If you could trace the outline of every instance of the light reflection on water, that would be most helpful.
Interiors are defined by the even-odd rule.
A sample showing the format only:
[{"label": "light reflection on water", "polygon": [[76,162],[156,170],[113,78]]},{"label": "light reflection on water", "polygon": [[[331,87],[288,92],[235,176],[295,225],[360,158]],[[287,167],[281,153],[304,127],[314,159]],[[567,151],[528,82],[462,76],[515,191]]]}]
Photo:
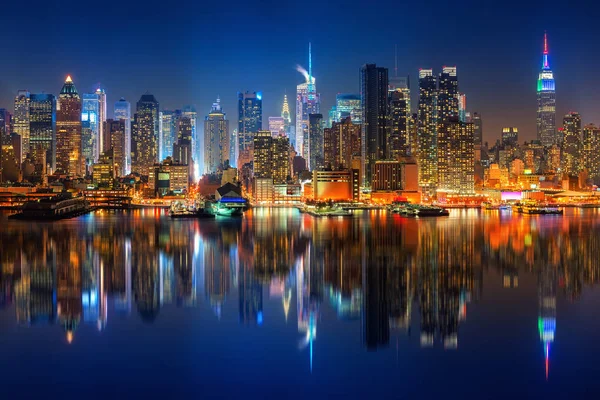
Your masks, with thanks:
[{"label": "light reflection on water", "polygon": [[[59,354],[75,346],[80,357],[86,356],[94,330],[96,345],[117,335],[125,353],[139,335],[162,334],[165,346],[201,321],[203,325],[198,338],[210,338],[209,344],[222,350],[215,358],[240,360],[228,352],[227,341],[244,335],[268,341],[261,353],[277,348],[286,363],[298,363],[296,374],[328,376],[331,358],[347,364],[346,375],[360,374],[367,385],[370,376],[385,376],[388,362],[371,354],[394,354],[400,366],[400,353],[412,357],[402,361],[418,370],[431,368],[427,357],[447,358],[446,352],[458,355],[450,369],[460,361],[475,360],[479,354],[469,354],[477,343],[480,357],[486,357],[485,336],[500,338],[494,330],[501,329],[507,337],[512,335],[510,325],[498,327],[496,321],[514,318],[515,330],[528,332],[529,364],[522,373],[535,376],[542,390],[556,378],[564,387],[572,378],[566,364],[553,374],[553,349],[561,330],[577,332],[563,335],[566,345],[598,334],[598,323],[589,325],[559,312],[562,307],[578,314],[595,314],[600,303],[593,293],[600,274],[600,217],[596,210],[570,210],[563,216],[525,216],[496,211],[454,210],[447,219],[411,219],[381,211],[359,211],[351,218],[314,218],[291,209],[259,209],[250,210],[243,219],[191,220],[170,220],[164,211],[98,212],[74,220],[35,224],[2,220],[0,259],[0,350],[8,351],[8,343],[36,341],[42,354]],[[379,386],[382,395],[396,388],[397,382]],[[266,362],[263,368],[274,373],[280,366]],[[468,365],[461,373],[475,373],[478,365]],[[346,347],[333,351],[331,343],[339,340]],[[335,380],[319,384],[338,391]],[[250,344],[243,351],[253,356],[258,350]],[[133,369],[140,363],[134,358],[124,363]],[[4,358],[23,357],[23,348]],[[360,362],[371,366],[367,372],[353,364]],[[68,374],[74,365],[62,365],[60,371]],[[494,344],[511,353],[511,344]],[[173,330],[167,334],[158,329],[165,324]],[[511,375],[505,369],[494,373]],[[448,371],[448,380],[458,372]],[[583,359],[583,352],[571,355]],[[56,342],[57,332],[64,338]],[[288,335],[291,326],[297,333]],[[24,372],[12,369],[16,376]]]}]

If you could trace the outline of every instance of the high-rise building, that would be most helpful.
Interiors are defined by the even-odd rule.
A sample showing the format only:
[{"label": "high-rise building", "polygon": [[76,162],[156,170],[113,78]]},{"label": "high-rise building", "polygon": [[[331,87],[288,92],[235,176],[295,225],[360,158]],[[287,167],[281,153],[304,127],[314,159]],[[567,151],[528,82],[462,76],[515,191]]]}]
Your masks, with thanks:
[{"label": "high-rise building", "polygon": [[77,177],[81,176],[85,173],[84,160],[81,153],[82,146],[82,126],[81,122],[82,110],[82,104],[81,99],[73,82],[70,76],[67,76],[57,102],[56,113],[56,170],[71,177]]},{"label": "high-rise building", "polygon": [[269,131],[271,131],[273,137],[282,136],[282,135],[286,135],[285,126],[285,121],[283,117],[269,117]]},{"label": "high-rise building", "polygon": [[323,155],[324,127],[323,114],[309,114],[308,147],[308,153],[309,170],[315,170],[323,167]]},{"label": "high-rise building", "polygon": [[191,125],[191,142],[190,146],[191,156],[190,160],[194,160],[194,169],[190,174],[195,178],[199,178],[200,172],[204,169],[203,164],[203,150],[204,152],[203,142],[201,138],[197,127],[198,121],[196,109],[194,105],[185,105],[182,110],[182,115],[190,119],[189,120]]},{"label": "high-rise building", "polygon": [[82,155],[86,164],[88,167],[95,163],[98,163],[99,157],[103,150],[100,144],[100,138],[101,134],[100,125],[104,125],[100,120],[99,112],[100,106],[99,97],[97,93],[82,93],[82,113],[81,117],[82,131]]},{"label": "high-rise building", "polygon": [[437,89],[436,79],[431,69],[421,69],[419,72],[419,102],[417,122],[418,126],[418,153],[417,155],[419,167],[419,184],[422,190],[432,195],[437,185],[437,163],[438,159],[437,154],[437,123],[436,115]]},{"label": "high-rise building", "polygon": [[361,159],[363,177],[362,182],[363,186],[370,187],[373,170],[375,161],[385,159],[388,154],[387,146],[388,140],[387,117],[388,73],[388,68],[378,67],[374,64],[366,64],[361,68],[360,76],[361,99],[363,120],[361,141],[362,149]]},{"label": "high-rise building", "polygon": [[48,164],[53,171],[56,167],[56,99],[54,95],[48,94],[31,94],[29,97],[29,112],[28,110],[29,126],[27,131],[30,136],[30,152],[39,164],[43,164],[43,168],[47,170]]},{"label": "high-rise building", "polygon": [[14,103],[13,126],[13,132],[19,135],[22,141],[22,153],[20,156],[20,161],[23,161],[25,156],[30,152],[30,118],[29,114],[30,110],[30,93],[26,90],[19,90],[15,99]]},{"label": "high-rise building", "polygon": [[107,118],[107,107],[106,94],[103,88],[98,87],[95,92],[95,93],[98,98],[98,123],[99,127],[98,132],[98,138],[97,145],[99,154],[110,149],[111,145],[110,142],[105,142],[104,123]]},{"label": "high-rise building", "polygon": [[348,117],[351,117],[352,123],[361,125],[362,121],[362,111],[361,98],[360,94],[337,94],[336,99],[336,106],[335,106],[337,115],[336,122],[339,122],[343,120]]},{"label": "high-rise building", "polygon": [[576,112],[571,112],[563,117],[562,140],[561,169],[564,174],[576,176],[580,171],[581,128],[581,116]]},{"label": "high-rise building", "polygon": [[537,137],[546,148],[556,144],[560,145],[562,141],[556,130],[556,123],[555,119],[556,107],[555,82],[552,71],[550,67],[548,58],[549,54],[547,35],[544,33],[544,47],[542,59],[542,68],[539,74],[537,84]]},{"label": "high-rise building", "polygon": [[126,145],[125,134],[126,124],[124,119],[112,120],[114,119],[107,119],[104,123],[103,129],[105,144],[109,144],[109,148],[112,152],[113,166],[113,177],[125,176],[125,165],[126,161],[125,146]]},{"label": "high-rise building", "polygon": [[502,145],[505,147],[514,147],[518,145],[518,129],[515,127],[505,127],[504,129],[503,127],[501,138],[502,136]]},{"label": "high-rise building", "polygon": [[337,112],[337,108],[335,105],[331,107],[328,113],[328,118],[326,126],[326,128],[331,128],[332,124],[338,121],[337,116],[338,118]]},{"label": "high-rise building", "polygon": [[[283,103],[281,117],[283,118],[284,122],[284,129],[286,136],[287,136],[291,139],[290,135],[291,133],[290,129],[291,125],[291,117],[287,95],[284,95],[284,101]],[[294,145],[293,142],[292,145]]]},{"label": "high-rise building", "polygon": [[307,71],[300,67],[297,70],[303,74],[305,79],[305,83],[297,85],[296,102],[296,125],[295,130],[296,148],[296,152],[308,161],[309,135],[309,114],[320,114],[320,94],[317,93],[315,77],[312,74],[312,58],[311,45],[309,42],[309,70]]},{"label": "high-rise building", "polygon": [[458,116],[450,116],[444,121],[438,124],[438,161],[437,165],[438,175],[438,191],[468,195],[474,194],[474,171],[475,167],[474,160],[474,125],[471,123],[464,123],[459,120]]},{"label": "high-rise building", "polygon": [[273,166],[273,159],[272,155],[273,143],[273,139],[270,131],[259,131],[255,136],[253,140],[254,152],[254,178],[272,178]]},{"label": "high-rise building", "polygon": [[176,120],[177,136],[177,140],[173,145],[173,160],[178,163],[188,165],[192,165],[193,159],[192,147],[193,129],[193,120],[188,115],[183,115]]},{"label": "high-rise building", "polygon": [[131,143],[132,138],[131,133],[131,106],[129,102],[124,99],[126,98],[122,98],[114,104],[114,120],[124,120],[125,126],[125,146],[124,148],[125,158],[124,175],[131,173],[131,154],[132,150]]},{"label": "high-rise building", "polygon": [[219,97],[213,105],[211,111],[205,119],[204,124],[204,173],[215,173],[219,168],[223,168],[226,161],[230,160],[229,122],[226,118],[226,116],[221,107]]},{"label": "high-rise building", "polygon": [[252,145],[254,136],[258,131],[262,130],[262,92],[257,92],[251,93],[247,92],[245,93],[238,93],[238,152],[240,153],[249,151]]},{"label": "high-rise building", "polygon": [[409,106],[410,101],[405,92],[399,89],[395,89],[388,92],[388,120],[389,128],[388,158],[393,159],[398,159],[398,157],[405,157],[411,155],[411,145],[409,132],[410,128],[409,124],[411,115]]},{"label": "high-rise building", "polygon": [[459,116],[459,98],[457,72],[457,68],[455,66],[451,67],[444,66],[439,76],[439,86],[437,96],[437,118],[438,122],[443,122],[448,118],[456,116]]},{"label": "high-rise building", "polygon": [[463,93],[458,95],[458,112],[459,120],[462,122],[473,122],[467,120],[468,116],[467,109],[467,101],[466,94]]},{"label": "high-rise building", "polygon": [[600,183],[600,128],[590,123],[583,128],[583,132],[582,159],[583,167],[587,170],[589,178],[596,184]]},{"label": "high-rise building", "polygon": [[136,106],[136,111],[132,128],[132,172],[136,172],[142,175],[148,176],[150,169],[158,159],[159,112],[159,103],[152,94],[147,93],[142,95]]},{"label": "high-rise building", "polygon": [[285,136],[280,136],[273,139],[272,161],[273,175],[273,180],[274,184],[285,184],[291,175],[290,150],[290,145],[289,138]]},{"label": "high-rise building", "polygon": [[481,114],[477,112],[474,112],[472,116],[472,122],[474,125],[474,140],[475,146],[481,146],[483,142],[483,125],[482,121]]},{"label": "high-rise building", "polygon": [[360,141],[361,139],[361,126],[357,124],[353,124],[349,115],[340,122],[334,123],[331,128],[324,129],[324,168],[333,170],[348,169],[352,168],[352,162],[353,156],[359,156],[361,149]]}]

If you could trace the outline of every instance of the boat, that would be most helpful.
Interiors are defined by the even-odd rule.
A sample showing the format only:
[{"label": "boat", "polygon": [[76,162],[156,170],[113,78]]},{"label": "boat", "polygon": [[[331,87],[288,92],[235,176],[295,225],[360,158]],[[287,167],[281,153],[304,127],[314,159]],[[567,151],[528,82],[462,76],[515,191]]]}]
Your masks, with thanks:
[{"label": "boat", "polygon": [[190,206],[182,202],[176,201],[174,203],[173,201],[169,210],[169,214],[172,219],[187,218],[214,218],[215,214],[209,211],[205,205],[205,207],[201,207],[197,205],[192,205]]},{"label": "boat", "polygon": [[501,211],[512,211],[512,206],[508,204],[501,204],[498,209]]},{"label": "boat", "polygon": [[72,218],[90,212],[92,208],[87,200],[82,196],[75,197],[69,192],[63,192],[55,196],[50,198],[34,200],[25,202],[21,208],[19,213],[11,215],[9,218],[13,219],[30,220],[56,220]]},{"label": "boat", "polygon": [[319,205],[305,205],[303,212],[316,217],[347,217],[353,215],[351,211],[343,208],[338,205],[317,204]]},{"label": "boat", "polygon": [[519,206],[518,210],[521,213],[531,215],[563,215],[563,209],[556,206],[550,205],[538,205],[527,204]]},{"label": "boat", "polygon": [[416,207],[412,209],[413,211],[411,215],[422,217],[426,217],[433,216],[431,217],[444,216],[449,216],[449,210],[440,207],[434,206],[426,206],[422,205]]}]

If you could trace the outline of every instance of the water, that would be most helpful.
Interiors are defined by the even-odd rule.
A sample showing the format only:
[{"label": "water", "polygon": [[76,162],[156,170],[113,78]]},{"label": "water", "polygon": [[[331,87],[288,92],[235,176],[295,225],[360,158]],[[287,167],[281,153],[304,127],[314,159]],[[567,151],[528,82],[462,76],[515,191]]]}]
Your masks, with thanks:
[{"label": "water", "polygon": [[162,211],[100,212],[57,223],[32,223],[0,219],[0,392],[3,398],[107,397],[298,398],[473,398],[596,398],[600,332],[600,211],[571,209],[563,216],[525,216],[495,211],[453,210],[449,218],[412,220],[382,211],[358,212],[351,218],[315,219],[291,209],[255,209],[239,220],[170,220]]}]

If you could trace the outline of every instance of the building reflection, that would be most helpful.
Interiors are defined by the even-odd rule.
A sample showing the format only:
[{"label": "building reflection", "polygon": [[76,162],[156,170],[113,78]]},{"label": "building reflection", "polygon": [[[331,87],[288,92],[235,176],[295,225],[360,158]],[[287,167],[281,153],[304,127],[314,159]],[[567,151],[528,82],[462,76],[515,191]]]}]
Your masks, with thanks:
[{"label": "building reflection", "polygon": [[[496,270],[505,291],[519,288],[519,275],[532,274],[538,278],[538,325],[548,374],[550,350],[556,328],[556,302],[562,295],[566,301],[578,301],[585,286],[599,284],[600,265],[594,257],[600,253],[600,235],[594,234],[599,227],[592,219],[517,217],[502,219],[490,216],[424,220],[408,219],[376,210],[347,219],[317,219],[286,209],[257,209],[238,220],[172,221],[159,212],[135,212],[127,214],[92,214],[69,224],[7,224],[0,232],[0,310],[14,307],[18,325],[55,324],[64,330],[67,342],[73,341],[81,324],[91,324],[99,330],[109,329],[109,315],[136,317],[151,324],[171,307],[210,307],[218,319],[237,318],[242,325],[267,325],[279,318],[297,323],[300,349],[308,349],[312,364],[317,328],[326,314],[342,321],[360,321],[364,349],[371,352],[388,347],[392,337],[419,332],[414,339],[417,345],[448,350],[460,348],[460,326],[467,323],[467,307],[482,298],[484,269]],[[266,302],[276,302],[278,312],[267,313]]]}]

